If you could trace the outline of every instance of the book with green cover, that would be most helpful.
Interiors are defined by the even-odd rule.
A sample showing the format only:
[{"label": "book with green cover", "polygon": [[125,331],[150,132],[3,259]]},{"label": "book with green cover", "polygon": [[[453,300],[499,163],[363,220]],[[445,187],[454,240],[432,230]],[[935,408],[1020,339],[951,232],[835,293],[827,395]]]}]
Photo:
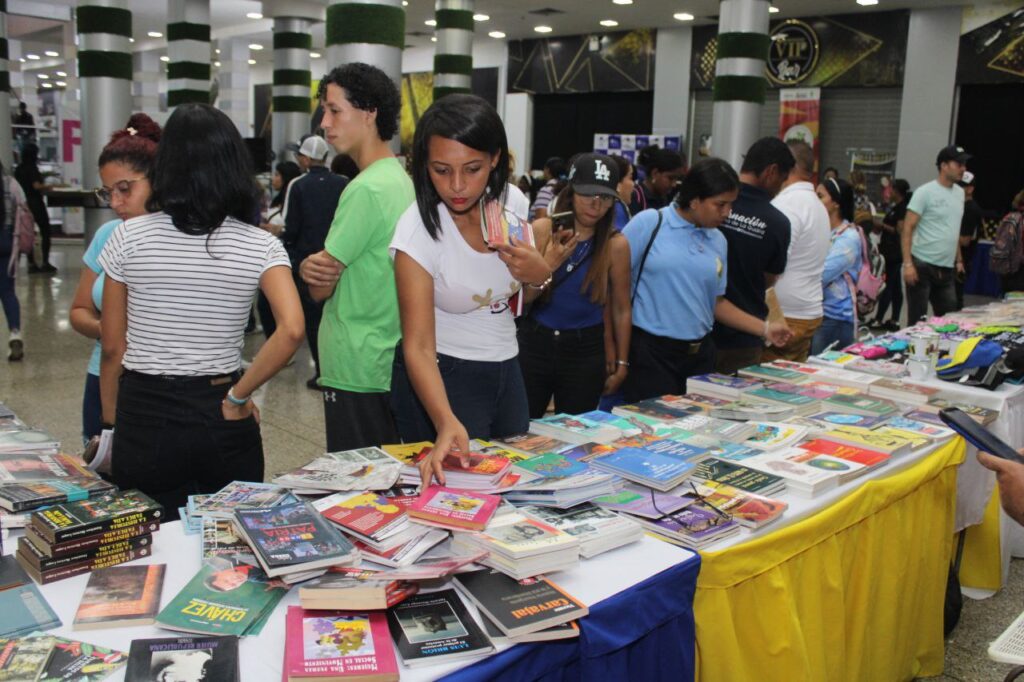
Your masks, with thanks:
[{"label": "book with green cover", "polygon": [[853,395],[836,394],[822,401],[825,409],[869,416],[887,416],[897,412],[896,407],[889,401],[869,397],[863,394]]},{"label": "book with green cover", "polygon": [[288,586],[281,581],[269,579],[259,567],[243,564],[236,565],[223,559],[205,559],[199,571],[157,616],[156,624],[166,629],[205,634],[232,635],[243,636],[255,633],[287,591]]},{"label": "book with green cover", "polygon": [[738,373],[741,376],[768,381],[781,381],[793,383],[798,383],[808,379],[808,374],[801,372],[768,365],[753,365],[739,370]]},{"label": "book with green cover", "polygon": [[785,489],[785,480],[778,476],[753,469],[738,464],[709,457],[697,463],[692,477],[698,480],[711,480],[725,484],[746,492],[757,493],[763,495],[773,495]]},{"label": "book with green cover", "polygon": [[54,642],[54,638],[47,636],[16,639],[0,639],[0,682],[20,682],[35,681],[44,670]]}]

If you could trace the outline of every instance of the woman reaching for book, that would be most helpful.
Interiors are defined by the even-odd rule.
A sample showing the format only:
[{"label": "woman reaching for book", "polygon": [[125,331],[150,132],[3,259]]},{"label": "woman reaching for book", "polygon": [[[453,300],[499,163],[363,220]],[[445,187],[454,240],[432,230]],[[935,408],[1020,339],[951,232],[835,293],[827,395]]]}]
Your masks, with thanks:
[{"label": "woman reaching for book", "polygon": [[686,380],[691,376],[711,372],[714,364],[714,346],[709,334],[716,319],[732,328],[765,338],[775,345],[783,345],[791,334],[784,323],[771,323],[744,312],[724,298],[727,281],[727,241],[716,228],[725,220],[738,193],[739,181],[736,172],[723,160],[709,157],[693,165],[682,182],[673,202],[662,209],[644,211],[635,216],[623,231],[630,244],[633,289],[632,334],[629,358],[629,373],[624,384],[626,402],[635,402],[660,395],[686,393]]},{"label": "woman reaching for book", "polygon": [[469,438],[496,438],[526,431],[529,420],[526,394],[517,358],[518,350],[511,300],[522,287],[545,288],[551,280],[551,268],[536,247],[516,240],[490,248],[481,229],[481,213],[486,202],[501,201],[508,177],[508,146],[503,125],[495,110],[480,97],[454,94],[436,101],[424,114],[417,127],[413,143],[413,180],[417,201],[399,219],[390,248],[394,259],[403,339],[395,354],[391,401],[399,433],[404,442],[434,440],[432,454],[419,464],[425,488],[434,475],[443,483],[441,463],[448,453],[469,453]]},{"label": "woman reaching for book", "polygon": [[519,359],[527,394],[531,419],[542,418],[553,396],[557,413],[578,414],[596,409],[603,393],[617,392],[627,374],[631,323],[630,302],[630,251],[628,242],[612,225],[619,176],[618,167],[611,157],[589,153],[573,158],[568,185],[553,202],[552,218],[539,218],[533,225],[536,242],[554,273],[551,285],[545,290],[527,289],[526,301],[533,301],[532,313],[519,324]]}]

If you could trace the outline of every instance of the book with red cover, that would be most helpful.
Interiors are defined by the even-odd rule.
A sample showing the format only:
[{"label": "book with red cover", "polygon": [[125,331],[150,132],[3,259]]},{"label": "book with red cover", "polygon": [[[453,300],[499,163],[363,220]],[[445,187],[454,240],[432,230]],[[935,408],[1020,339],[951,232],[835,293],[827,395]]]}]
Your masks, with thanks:
[{"label": "book with red cover", "polygon": [[879,451],[862,448],[825,439],[820,438],[799,444],[797,447],[814,453],[828,455],[861,464],[867,467],[871,467],[882,464],[890,459],[890,455]]},{"label": "book with red cover", "polygon": [[329,506],[314,504],[323,517],[339,526],[344,530],[374,539],[389,535],[388,531],[397,528],[406,518],[405,505],[396,498],[385,497],[376,491],[339,493],[325,498],[322,502],[332,504]]},{"label": "book with red cover", "polygon": [[[482,480],[491,481],[500,480],[509,467],[510,463],[506,457],[495,454],[488,454],[476,451],[471,451],[461,456],[449,453],[442,461],[442,467],[445,472],[454,472],[461,475],[472,476],[479,476]],[[424,447],[413,459],[414,464],[418,466],[421,461],[432,453],[432,447]]]},{"label": "book with red cover", "polygon": [[411,518],[434,525],[451,528],[481,530],[486,526],[496,510],[501,498],[497,496],[432,485],[422,493],[409,509],[408,513]]},{"label": "book with red cover", "polygon": [[399,671],[392,644],[385,613],[381,611],[358,612],[350,611],[306,611],[300,607],[290,606],[286,618],[285,669],[286,679],[290,682],[306,680],[362,680],[378,682],[399,682]]}]

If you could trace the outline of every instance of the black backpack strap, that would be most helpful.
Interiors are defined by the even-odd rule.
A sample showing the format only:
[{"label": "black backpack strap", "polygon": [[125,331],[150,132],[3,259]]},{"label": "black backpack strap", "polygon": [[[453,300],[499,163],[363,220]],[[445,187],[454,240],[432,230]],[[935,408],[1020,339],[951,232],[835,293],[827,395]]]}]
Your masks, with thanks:
[{"label": "black backpack strap", "polygon": [[640,282],[646,261],[653,244],[662,224],[663,215],[660,209],[658,212],[658,219],[656,225],[646,246],[642,255],[635,280],[634,279],[633,293],[631,299],[631,306],[634,304],[638,290],[638,286]]}]

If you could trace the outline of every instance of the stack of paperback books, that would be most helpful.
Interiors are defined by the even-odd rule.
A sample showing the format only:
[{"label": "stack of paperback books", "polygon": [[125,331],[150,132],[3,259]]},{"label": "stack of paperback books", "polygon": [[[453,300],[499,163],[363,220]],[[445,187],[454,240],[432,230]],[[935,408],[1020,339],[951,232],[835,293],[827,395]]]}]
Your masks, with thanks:
[{"label": "stack of paperback books", "polygon": [[335,567],[324,575],[302,583],[299,589],[299,597],[303,608],[314,610],[382,610],[390,607],[417,593],[419,589],[418,584],[407,581],[395,579],[382,571],[349,567]]},{"label": "stack of paperback books", "polygon": [[486,527],[497,509],[500,500],[498,496],[438,486],[434,485],[427,488],[409,508],[408,513],[411,519],[421,524],[436,526],[447,529],[480,530]]},{"label": "stack of paperback books", "polygon": [[237,510],[272,507],[278,505],[296,502],[296,498],[285,488],[281,486],[256,482],[234,481],[212,495],[194,496],[189,498],[188,514],[192,517],[206,517],[231,520]]},{"label": "stack of paperback books", "polygon": [[650,447],[625,447],[593,459],[590,463],[593,467],[660,491],[666,491],[676,487],[692,474],[694,466],[688,459],[693,456],[706,453],[702,449],[671,441],[658,441],[658,443],[672,443],[680,449],[687,449],[688,453],[684,456],[674,452],[665,452],[659,449]]},{"label": "stack of paperback books", "polygon": [[654,520],[643,516],[636,516],[636,521],[652,532],[672,542],[693,550],[697,550],[739,532],[740,526],[728,513],[700,501],[693,495],[682,496],[684,506],[679,510],[668,513]]},{"label": "stack of paperback books", "polygon": [[548,525],[577,538],[580,543],[580,555],[586,559],[611,550],[641,540],[644,534],[643,528],[635,522],[611,511],[589,503],[585,503],[566,510],[531,505],[520,507],[520,511],[529,517]]},{"label": "stack of paperback books", "polygon": [[33,513],[25,537],[19,538],[17,558],[25,570],[38,582],[43,584],[151,555],[152,535],[158,528],[165,512],[160,505],[139,491],[129,490],[47,508]]},{"label": "stack of paperback books", "polygon": [[514,510],[496,517],[483,531],[475,533],[456,533],[451,540],[451,549],[466,553],[482,550],[489,551],[489,556],[481,559],[479,563],[496,569],[516,579],[523,579],[550,572],[576,567],[579,563],[580,540],[547,524],[527,517]]},{"label": "stack of paperback books", "polygon": [[387,620],[392,640],[404,666],[415,667],[485,655],[495,650],[490,640],[471,616],[454,588],[439,591],[417,595],[387,610]]},{"label": "stack of paperback books", "polygon": [[503,495],[505,500],[518,504],[531,504],[566,509],[570,508],[599,496],[613,493],[622,487],[622,479],[612,474],[591,470],[565,477],[547,477],[526,483],[522,483]]},{"label": "stack of paperback books", "polygon": [[415,502],[416,497],[406,496],[388,497],[373,491],[339,493],[318,499],[312,502],[315,509],[326,519],[340,528],[344,533],[378,552],[385,552],[422,536],[430,530],[420,525],[410,523],[406,508]]},{"label": "stack of paperback books", "polygon": [[560,413],[530,421],[530,431],[536,434],[550,437],[574,444],[593,443],[607,444],[622,436],[622,432],[618,429],[605,423],[593,421],[581,415],[576,416]]},{"label": "stack of paperback books", "polygon": [[287,610],[284,667],[283,681],[288,682],[302,682],[318,680],[332,681],[399,682],[399,671],[389,634],[387,618],[383,612],[330,610],[306,611],[302,607],[292,606]]},{"label": "stack of paperback books", "polygon": [[687,379],[687,388],[691,391],[734,400],[739,398],[748,391],[763,386],[762,382],[755,379],[731,376],[714,373],[694,376]]},{"label": "stack of paperback books", "polygon": [[298,493],[307,494],[322,494],[335,491],[384,490],[395,484],[402,469],[401,463],[380,448],[371,447],[347,451],[327,453],[296,469],[273,478],[275,484],[287,487]]}]

